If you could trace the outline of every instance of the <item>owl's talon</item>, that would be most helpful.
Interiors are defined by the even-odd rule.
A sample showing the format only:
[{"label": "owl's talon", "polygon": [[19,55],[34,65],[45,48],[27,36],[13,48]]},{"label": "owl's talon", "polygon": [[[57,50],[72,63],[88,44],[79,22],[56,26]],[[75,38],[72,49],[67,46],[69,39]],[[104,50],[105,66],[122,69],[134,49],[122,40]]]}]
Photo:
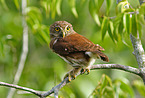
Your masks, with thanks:
[{"label": "owl's talon", "polygon": [[68,77],[68,81],[74,80],[76,77],[77,72],[81,70],[78,68],[76,68],[72,70],[65,75],[64,79]]},{"label": "owl's talon", "polygon": [[90,69],[86,69],[87,75],[90,73]]},{"label": "owl's talon", "polygon": [[69,76],[68,79],[69,83],[71,80],[71,76]]},{"label": "owl's talon", "polygon": [[73,79],[77,78],[76,77],[76,75],[73,75]]},{"label": "owl's talon", "polygon": [[74,80],[76,77],[76,75],[71,75],[71,73],[69,73],[65,75],[64,79],[68,77],[68,81]]},{"label": "owl's talon", "polygon": [[81,71],[81,75],[85,73],[86,70],[82,68]]},{"label": "owl's talon", "polygon": [[84,67],[81,71],[81,75],[85,73],[86,72],[87,72],[87,76],[90,72],[90,69],[86,68],[84,70]]}]

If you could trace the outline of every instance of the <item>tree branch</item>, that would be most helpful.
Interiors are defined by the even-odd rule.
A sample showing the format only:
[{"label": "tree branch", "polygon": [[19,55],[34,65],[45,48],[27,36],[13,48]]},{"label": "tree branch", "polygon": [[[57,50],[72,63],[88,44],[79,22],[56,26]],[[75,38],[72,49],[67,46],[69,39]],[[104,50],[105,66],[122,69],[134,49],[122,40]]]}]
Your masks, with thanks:
[{"label": "tree branch", "polygon": [[[25,16],[26,14],[25,9],[27,5],[27,1],[26,0],[22,0],[22,12],[23,18],[22,16],[22,21],[23,25],[22,23],[23,27],[23,49],[21,55],[20,61],[19,62],[17,71],[14,78],[13,84],[18,84],[19,80],[20,80],[21,74],[23,70],[26,59],[28,52],[28,28],[27,24],[25,20]],[[15,91],[15,89],[10,89],[9,93],[8,94],[7,98],[12,98],[13,95]]]},{"label": "tree branch", "polygon": [[142,46],[141,41],[139,37],[139,34],[137,33],[138,34],[137,38],[135,37],[131,34],[130,33],[130,37],[134,51],[133,53],[135,56],[138,63],[139,68],[141,76],[144,82],[145,85],[145,57],[144,50]]},{"label": "tree branch", "polygon": [[129,66],[122,65],[118,64],[99,64],[91,66],[91,70],[98,69],[117,69],[121,70],[132,73],[138,75],[140,75],[140,73],[139,69]]},{"label": "tree branch", "polygon": [[34,94],[40,97],[41,95],[41,93],[38,93],[40,92],[29,88],[24,87],[13,84],[6,83],[4,82],[0,82],[0,86],[4,86],[17,89],[20,90],[26,91]]},{"label": "tree branch", "polygon": [[134,52],[133,53],[135,56],[138,63],[138,65],[141,71],[143,69],[145,72],[145,57],[144,50],[142,46],[141,41],[138,36],[136,39],[132,34],[130,34],[130,38],[132,43],[133,49],[134,47]]},{"label": "tree branch", "polygon": [[[58,98],[58,93],[60,89],[68,83],[69,83],[68,78],[68,77],[66,78],[60,83],[54,87],[50,90],[46,92],[42,91],[38,91],[28,88],[12,84],[4,83],[5,82],[0,82],[0,86],[4,86],[13,88],[29,92],[30,93],[34,94],[40,97],[41,98],[45,98],[51,94],[54,93],[55,97],[56,98]],[[141,76],[140,73],[139,69],[133,67],[117,64],[99,64],[91,66],[91,70],[102,69],[117,69],[121,70],[135,74],[139,76]],[[80,75],[82,73],[78,73],[76,76]]]}]

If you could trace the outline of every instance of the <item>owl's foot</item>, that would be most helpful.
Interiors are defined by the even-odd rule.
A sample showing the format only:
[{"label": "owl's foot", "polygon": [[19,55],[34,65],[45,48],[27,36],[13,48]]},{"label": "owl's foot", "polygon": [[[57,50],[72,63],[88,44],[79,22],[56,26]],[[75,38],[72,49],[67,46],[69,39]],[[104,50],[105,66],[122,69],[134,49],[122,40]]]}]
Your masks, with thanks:
[{"label": "owl's foot", "polygon": [[71,73],[72,72],[70,72],[66,74],[64,78],[64,79],[68,77],[68,81],[74,80],[76,77],[76,75]]},{"label": "owl's foot", "polygon": [[88,68],[82,68],[81,73],[81,74],[85,74],[83,73],[87,72],[87,76],[90,72],[90,69]]},{"label": "owl's foot", "polygon": [[64,79],[68,77],[68,81],[74,80],[76,77],[76,75],[79,71],[80,73],[81,68],[75,68],[73,69],[65,75]]}]

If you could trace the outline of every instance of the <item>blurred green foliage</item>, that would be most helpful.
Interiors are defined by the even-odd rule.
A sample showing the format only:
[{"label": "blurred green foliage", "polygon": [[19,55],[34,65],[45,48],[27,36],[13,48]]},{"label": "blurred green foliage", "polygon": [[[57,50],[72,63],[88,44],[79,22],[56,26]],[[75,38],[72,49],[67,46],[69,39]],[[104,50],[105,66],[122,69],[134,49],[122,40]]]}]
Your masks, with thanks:
[{"label": "blurred green foliage", "polygon": [[[70,22],[73,26],[75,31],[84,36],[85,36],[92,41],[101,45],[105,50],[105,54],[109,55],[110,63],[114,63],[121,64],[138,68],[137,63],[133,54],[132,53],[133,49],[129,37],[130,32],[135,36],[137,36],[137,31],[138,31],[142,40],[143,47],[145,45],[144,22],[145,8],[145,4],[140,5],[139,0],[123,0],[117,4],[115,0],[27,0],[28,5],[25,10],[27,14],[25,17],[27,24],[29,28],[29,51],[27,59],[25,65],[19,84],[23,86],[38,90],[47,91],[51,89],[54,86],[61,82],[64,76],[72,67],[67,64],[63,60],[50,50],[48,45],[50,41],[49,34],[49,26],[56,21],[60,20],[64,20]],[[61,89],[58,96],[65,98],[71,97],[72,98],[85,98],[89,96],[100,97],[105,98],[109,96],[112,98],[135,98],[144,97],[145,88],[142,81],[138,76],[125,72],[117,70],[95,70],[91,71],[89,75],[83,75],[79,76]],[[23,29],[22,25],[21,0],[1,0],[0,3],[0,81],[12,83],[14,76],[16,72],[22,49],[22,33]],[[2,98],[6,98],[9,89],[5,87],[0,87],[0,93]],[[36,96],[29,94],[15,94],[14,98],[31,98]],[[95,63],[106,63],[99,60]],[[134,13],[131,16],[130,13]]]}]

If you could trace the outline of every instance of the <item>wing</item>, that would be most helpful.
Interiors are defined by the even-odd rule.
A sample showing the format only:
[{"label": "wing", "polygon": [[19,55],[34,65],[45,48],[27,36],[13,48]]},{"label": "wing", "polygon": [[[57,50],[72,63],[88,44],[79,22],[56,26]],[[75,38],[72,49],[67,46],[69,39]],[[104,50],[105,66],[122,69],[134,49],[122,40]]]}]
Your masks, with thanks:
[{"label": "wing", "polygon": [[102,47],[93,43],[83,36],[79,34],[75,33],[70,35],[69,35],[64,38],[62,38],[56,39],[51,41],[50,46],[50,47],[52,50],[60,55],[66,55],[70,53],[77,52],[82,52],[80,51],[88,52],[92,52],[98,54],[101,58],[102,60],[107,61],[108,61],[108,57],[103,53],[100,51],[105,49],[102,48]]},{"label": "wing", "polygon": [[97,44],[95,44],[89,40],[85,37],[77,33],[73,33],[75,34],[72,34],[64,38],[64,41],[69,42],[67,43],[71,45],[78,51],[88,51],[92,52],[97,50],[102,51],[105,49],[103,48]]}]

